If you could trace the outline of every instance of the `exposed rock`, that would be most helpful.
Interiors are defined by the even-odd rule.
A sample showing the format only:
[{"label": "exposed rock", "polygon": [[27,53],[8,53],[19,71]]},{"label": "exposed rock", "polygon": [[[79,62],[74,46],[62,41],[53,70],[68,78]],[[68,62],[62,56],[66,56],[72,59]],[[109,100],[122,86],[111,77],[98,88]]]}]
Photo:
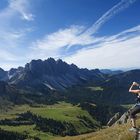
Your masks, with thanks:
[{"label": "exposed rock", "polygon": [[[23,69],[18,71],[12,73],[14,73],[9,82],[10,83],[15,84],[22,87],[27,87],[25,86],[36,88],[39,86],[41,86],[49,90],[49,89],[53,90],[51,89],[63,90],[74,85],[79,85],[89,81],[100,82],[104,80],[104,75],[98,70],[79,69],[76,65],[72,64],[70,65],[60,59],[56,61],[52,58],[50,58],[44,61],[40,60],[33,60],[29,63],[27,63]],[[44,86],[44,83],[46,85],[48,86]]]},{"label": "exposed rock", "polygon": [[129,118],[129,114],[130,113],[126,112],[120,117],[120,119],[116,121],[116,124],[122,124],[127,123],[127,122]]},{"label": "exposed rock", "polygon": [[110,120],[107,125],[110,126],[114,125],[115,124],[123,124],[127,123],[128,120],[130,115],[130,111],[132,110],[134,106],[132,107],[126,112],[121,116],[119,115],[121,114],[116,113]]},{"label": "exposed rock", "polygon": [[116,121],[116,124],[122,124],[127,123],[128,120],[130,115],[131,110],[135,107],[135,105],[133,106],[126,112],[122,115],[118,121]]},{"label": "exposed rock", "polygon": [[120,113],[119,112],[117,113],[108,121],[107,126],[112,126],[120,117]]}]

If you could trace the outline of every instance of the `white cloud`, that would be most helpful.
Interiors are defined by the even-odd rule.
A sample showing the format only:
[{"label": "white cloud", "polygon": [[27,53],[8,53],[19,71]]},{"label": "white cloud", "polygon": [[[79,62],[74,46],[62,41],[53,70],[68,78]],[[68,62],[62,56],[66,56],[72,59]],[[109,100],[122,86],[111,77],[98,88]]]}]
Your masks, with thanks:
[{"label": "white cloud", "polygon": [[[84,31],[85,27],[81,26],[74,26],[74,25],[70,27],[65,29],[61,29],[56,32],[55,32],[51,34],[47,35],[41,39],[34,42],[32,44],[31,50],[30,59],[39,58],[44,59],[48,57],[53,57],[57,58],[62,56],[63,55],[67,55],[68,52],[69,54],[69,49],[75,45],[84,46],[89,45],[94,43],[98,43],[98,42],[103,40],[104,38],[105,37],[96,38],[98,37],[93,37],[87,34],[85,34],[81,33]],[[63,51],[63,54],[61,54],[61,51]]]},{"label": "white cloud", "polygon": [[[124,31],[118,34],[112,36],[104,37],[106,36],[100,37],[96,37],[95,34],[103,24],[113,17],[115,15],[123,10],[128,7],[136,1],[137,0],[121,0],[121,1],[110,9],[104,14],[89,28],[85,30],[85,28],[78,26],[74,26],[66,29],[60,30],[56,32],[49,35],[47,35],[42,39],[36,42],[34,42],[34,46],[33,46],[35,51],[32,54],[33,57],[38,57],[45,58],[50,56],[55,57],[63,57],[65,61],[69,62],[70,63],[74,63],[81,67],[96,68],[94,67],[101,68],[116,68],[135,67],[139,67],[140,61],[140,54],[139,56],[140,48],[140,25],[130,29]],[[75,51],[73,55],[67,56],[60,54],[60,50],[63,49],[63,53],[67,52],[75,47],[75,44],[77,47],[77,45],[81,46],[81,47],[78,52]]]},{"label": "white cloud", "polygon": [[51,50],[55,51],[53,50],[58,49],[64,46],[66,46],[70,44],[74,41],[75,41],[76,37],[83,31],[83,27],[79,26],[72,26],[72,27],[62,30],[63,29],[56,31],[58,32],[53,33],[49,35],[45,36],[46,37],[42,39],[44,40],[38,41],[37,42],[37,47],[40,49],[47,50]]},{"label": "white cloud", "polygon": [[[138,53],[139,49],[138,44],[140,44],[139,39],[140,26],[135,27],[122,32],[116,35],[110,36],[96,37],[95,34],[103,24],[115,15],[135,2],[137,0],[122,0],[120,2],[110,9],[89,28],[87,29],[82,26],[72,26],[68,28],[59,30],[55,32],[45,36],[38,40],[33,42],[31,48],[27,50],[26,60],[30,61],[32,59],[45,59],[49,57],[63,57],[66,61],[70,63],[74,63],[81,67],[86,67],[90,68],[99,67],[99,68],[104,67],[108,68],[117,67],[123,67],[134,66],[134,62],[139,62],[136,58],[139,58]],[[17,17],[25,20],[30,21],[34,20],[34,15],[30,12],[29,1],[31,0],[9,0],[9,4],[4,10],[0,12],[0,39],[2,40],[0,43],[0,51],[3,52],[3,56],[1,56],[5,62],[7,61],[15,66],[19,63],[26,58],[20,58],[21,50],[19,55],[17,52],[15,55],[6,46],[11,46],[16,48],[24,39],[24,37],[28,30],[11,30],[10,22]],[[67,56],[71,50],[73,55]],[[136,53],[130,61],[130,56]],[[77,46],[80,47],[76,51],[74,50]],[[125,60],[126,56],[129,58]],[[6,55],[10,57],[8,59]],[[1,60],[0,64],[3,64]],[[18,62],[15,60],[18,59]],[[120,58],[122,61],[120,62]],[[5,67],[9,67],[5,65]],[[135,66],[138,64],[136,63]]]},{"label": "white cloud", "polygon": [[[21,26],[20,25],[15,27],[14,28],[13,23],[15,23],[20,20],[23,22],[26,20],[27,21],[33,20],[33,15],[30,13],[29,8],[29,2],[32,0],[8,0],[8,4],[5,8],[0,11],[0,54],[0,67],[2,67],[4,62],[8,64],[14,64],[18,59],[18,61],[22,61],[23,59],[21,56],[22,50],[20,53],[20,46],[24,41],[26,37],[27,33],[29,33],[31,30],[29,28]],[[22,20],[20,19],[24,19],[24,21]],[[4,65],[7,67],[9,66]]]},{"label": "white cloud", "polygon": [[123,10],[128,7],[136,1],[137,0],[121,0],[121,1],[110,9],[97,20],[92,26],[85,31],[86,34],[95,34],[97,31],[101,26],[115,15],[122,11]]},{"label": "white cloud", "polygon": [[[49,57],[62,57],[66,62],[70,63],[74,63],[81,67],[94,68],[122,68],[139,67],[140,61],[140,54],[139,56],[140,48],[140,25],[137,26],[132,28],[131,28],[114,35],[110,36],[97,37],[89,35],[90,34],[82,33],[85,27],[73,26],[71,27],[54,33],[47,36],[42,40],[37,41],[39,42],[34,42],[36,46],[33,47],[34,51],[31,52],[30,58],[40,58],[45,59]],[[67,53],[64,57],[60,52],[61,49],[66,50],[73,47],[76,45],[84,46],[72,55],[67,55]]]},{"label": "white cloud", "polygon": [[20,39],[24,36],[24,32],[16,32],[12,31],[14,32],[6,31],[7,30],[3,31],[1,29],[0,34],[1,34],[0,37],[0,41],[1,39],[0,44],[0,49],[4,48],[2,49],[10,48],[14,48],[18,47],[18,44],[22,41]]},{"label": "white cloud", "polygon": [[29,11],[28,9],[30,0],[9,0],[8,6],[4,8],[4,9],[0,11],[0,41],[0,48],[4,48],[2,49],[9,47],[15,47],[19,46],[19,42],[23,42],[22,41],[24,38],[25,34],[29,32],[27,28],[15,27],[12,26],[12,22],[15,21],[13,22],[17,21],[18,17],[18,15],[16,14],[20,13],[25,20],[32,20],[31,15],[32,15]]},{"label": "white cloud", "polygon": [[[90,28],[86,29],[85,27],[79,26],[73,26],[69,28],[63,29],[61,29],[55,32],[48,35],[46,35],[41,39],[33,43],[32,50],[31,49],[32,54],[29,56],[32,58],[36,58],[34,57],[40,58],[55,57],[62,57],[61,51],[63,50],[63,55],[67,55],[67,54],[71,48],[72,50],[75,46],[85,46],[86,48],[91,47],[91,44],[97,44],[102,41],[108,41],[114,38],[116,39],[116,36],[109,37],[108,40],[105,40],[106,37],[97,37],[94,35],[99,28],[108,20],[114,16],[116,14],[128,7],[137,0],[121,0],[121,1],[110,9],[97,20]],[[119,38],[119,33],[118,36]],[[122,37],[121,39],[123,39]],[[80,47],[82,48],[84,47]],[[127,31],[126,32],[127,34]]]},{"label": "white cloud", "polygon": [[[92,49],[85,49],[85,48],[81,50],[72,56],[66,57],[64,60],[69,63],[74,63],[81,67],[86,67],[91,69],[96,68],[117,68],[115,69],[124,68],[140,68],[140,30],[139,26],[133,28],[120,33],[116,35],[105,38],[105,40],[104,40],[98,44],[89,47]],[[124,33],[127,33],[128,33],[129,30],[129,32],[128,36],[125,34],[125,40],[123,39],[124,37]],[[130,31],[132,36],[133,35],[134,36],[130,37]],[[132,32],[135,30],[136,33]],[[119,35],[119,40],[118,38]]]},{"label": "white cloud", "polygon": [[29,9],[29,1],[31,0],[9,0],[9,7],[7,7],[14,11],[20,13],[22,17],[22,19],[29,21],[34,20],[34,15],[31,13],[30,12],[28,9]]},{"label": "white cloud", "polygon": [[[62,48],[67,46],[71,44],[76,44],[73,42],[77,42],[77,36],[83,31],[84,27],[80,26],[72,26],[69,28],[65,29],[61,29],[56,32],[53,33],[49,35],[47,35],[41,39],[34,42],[33,43],[32,47],[31,48],[31,53],[33,54],[33,58],[34,57],[38,56],[40,58],[52,56],[56,56],[59,55],[60,48],[61,50]],[[78,43],[82,43],[81,41]]]},{"label": "white cloud", "polygon": [[13,61],[17,60],[16,56],[15,56],[11,53],[7,51],[3,50],[1,50],[0,54],[1,52],[0,56],[0,60],[3,61]]}]

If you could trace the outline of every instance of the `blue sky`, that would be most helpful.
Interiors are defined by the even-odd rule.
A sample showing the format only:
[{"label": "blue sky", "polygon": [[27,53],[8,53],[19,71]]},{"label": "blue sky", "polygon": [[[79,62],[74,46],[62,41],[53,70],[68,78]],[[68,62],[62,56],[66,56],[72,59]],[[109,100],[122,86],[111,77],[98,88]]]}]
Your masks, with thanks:
[{"label": "blue sky", "polygon": [[6,70],[10,69],[12,67],[24,66],[25,64],[33,59],[47,59],[48,57],[52,57],[56,59],[60,58],[69,63],[74,63],[80,67],[85,67],[91,69],[97,68],[104,69],[102,68],[117,69],[129,69],[140,68],[140,13],[140,0],[1,0],[0,9],[0,66]]}]

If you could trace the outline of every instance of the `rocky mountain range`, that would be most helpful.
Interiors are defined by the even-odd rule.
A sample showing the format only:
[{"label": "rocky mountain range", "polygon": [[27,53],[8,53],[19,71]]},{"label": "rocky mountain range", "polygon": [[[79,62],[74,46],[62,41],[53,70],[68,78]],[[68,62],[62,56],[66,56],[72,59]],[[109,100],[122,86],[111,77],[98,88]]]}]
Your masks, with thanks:
[{"label": "rocky mountain range", "polygon": [[93,70],[83,69],[79,69],[76,65],[72,64],[70,65],[66,63],[61,60],[60,59],[56,61],[52,58],[50,58],[44,61],[40,60],[33,60],[29,63],[26,64],[25,67],[20,67],[16,69],[12,68],[11,70],[7,72],[1,69],[0,72],[0,79],[6,81],[11,84],[14,84],[21,87],[27,87],[25,86],[36,87],[39,85],[45,86],[50,89],[53,90],[62,90],[72,86],[82,84],[90,81],[97,82],[104,80],[104,74],[103,74],[98,70],[97,69]]},{"label": "rocky mountain range", "polygon": [[[103,72],[103,70],[96,69],[92,70],[78,68],[75,64],[68,64],[60,59],[55,61],[52,57],[46,60],[33,60],[25,65],[25,67],[18,67],[17,69],[13,68],[8,71],[4,71],[3,69],[0,69],[0,81],[4,81],[4,84],[8,84],[8,87],[13,87],[25,93],[27,98],[27,96],[30,91],[30,95],[52,95],[56,97],[57,92],[57,98],[66,99],[75,101],[84,101],[99,102],[112,104],[116,104],[130,103],[134,102],[134,95],[128,93],[128,89],[131,83],[134,81],[140,82],[140,69],[127,71],[126,72],[120,71],[114,71],[116,72],[111,71]],[[17,94],[17,90],[13,91]],[[1,90],[4,87],[0,86]],[[59,93],[65,93],[63,95]],[[62,97],[58,97],[59,94]]]}]

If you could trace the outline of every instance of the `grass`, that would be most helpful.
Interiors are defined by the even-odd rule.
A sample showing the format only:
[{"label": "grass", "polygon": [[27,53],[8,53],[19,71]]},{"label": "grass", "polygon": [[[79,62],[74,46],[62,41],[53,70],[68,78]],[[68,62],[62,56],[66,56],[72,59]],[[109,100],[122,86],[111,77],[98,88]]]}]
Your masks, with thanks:
[{"label": "grass", "polygon": [[37,131],[35,128],[34,130],[35,126],[36,125],[29,125],[15,126],[9,126],[5,125],[7,126],[0,126],[1,129],[9,131],[16,132],[23,134],[26,134],[30,137],[38,137],[42,140],[46,140],[47,137],[47,140],[54,138],[54,136],[50,135],[52,134],[41,132],[42,131]]},{"label": "grass", "polygon": [[[71,122],[78,131],[82,133],[89,131],[90,131],[90,129],[86,127],[81,123],[79,117],[78,119],[79,114],[81,116],[85,116],[89,119],[94,123],[96,124],[97,122],[89,115],[87,111],[83,110],[79,107],[78,106],[63,102],[59,102],[58,104],[50,105],[40,105],[35,107],[27,106],[29,105],[16,106],[12,109],[7,112],[0,114],[0,119],[10,118],[8,119],[16,118],[18,114],[25,112],[29,110],[35,114],[39,115],[45,118],[52,118],[56,120],[63,121]],[[38,137],[42,140],[133,140],[135,136],[134,137],[134,133],[131,133],[127,130],[131,127],[129,121],[127,124],[119,125],[115,125],[112,127],[106,128],[99,131],[86,134],[84,134],[77,136],[67,136],[65,137],[55,136],[52,134],[47,132],[47,133],[42,132],[35,129],[35,125],[31,125],[13,126],[6,126],[0,125],[0,128],[8,131],[12,131],[24,134],[28,134],[28,136],[33,137]],[[129,108],[132,106],[130,105],[123,105],[124,107]],[[140,119],[137,121],[139,125],[140,127]]]},{"label": "grass", "polygon": [[87,88],[93,91],[103,91],[103,88],[98,86],[99,87],[89,87]]},{"label": "grass", "polygon": [[128,130],[128,128],[131,126],[128,124],[124,124],[126,125],[118,125],[108,128],[101,130],[100,131],[87,134],[85,134],[77,136],[68,136],[64,137],[54,136],[48,133],[44,133],[36,130],[33,130],[34,126],[35,125],[27,126],[13,126],[15,127],[7,126],[1,126],[2,129],[10,131],[18,132],[24,134],[22,133],[26,133],[30,134],[28,135],[32,137],[34,136],[38,137],[42,140],[47,140],[45,139],[50,140],[133,140],[134,138],[134,133],[130,133]]},{"label": "grass", "polygon": [[[94,120],[87,111],[83,110],[79,107],[78,106],[63,102],[59,102],[58,104],[50,105],[41,105],[34,107],[32,105],[32,107],[28,105],[14,106],[14,108],[2,114],[0,114],[0,120],[6,119],[13,119],[17,117],[19,113],[20,114],[29,111],[44,118],[49,118],[63,122],[64,121],[72,123],[77,131],[77,132],[81,133],[85,133],[91,131],[93,131],[94,130],[86,126],[82,123],[80,118],[77,116],[84,116],[89,119],[92,123],[97,124],[97,121]],[[47,140],[44,138],[50,139],[56,137],[49,133],[45,133],[38,131],[33,128],[36,126],[32,125],[12,126],[4,126],[0,125],[0,129],[1,128],[5,130],[17,132],[22,133],[28,133],[29,136],[36,136],[40,138],[42,140]]]},{"label": "grass", "polygon": [[30,107],[27,105],[17,106],[17,105],[12,108],[12,109],[7,111],[0,114],[0,120],[5,119],[13,119],[17,117],[17,114],[19,114],[27,111]]},{"label": "grass", "polygon": [[87,115],[87,112],[82,110],[80,110],[82,109],[76,106],[72,106],[71,104],[61,103],[63,104],[59,103],[61,104],[56,104],[52,106],[44,106],[40,108],[41,107],[37,108],[36,107],[34,108],[35,107],[30,108],[30,111],[36,114],[46,118],[50,118],[61,121],[65,121],[64,120],[69,122],[75,120],[77,120],[77,116],[80,114],[85,115]]},{"label": "grass", "polygon": [[[54,138],[54,140],[134,140],[136,138],[136,134],[132,132],[129,131],[130,126],[131,127],[130,123],[130,119],[126,124],[119,125],[119,124],[114,125],[114,126],[103,129],[99,130],[101,131],[94,132],[87,134],[85,134],[77,136],[71,136],[73,137],[68,136],[61,138],[63,137],[59,138]],[[137,122],[137,127],[140,128],[140,119],[138,119]]]},{"label": "grass", "polygon": [[57,138],[54,140],[133,140],[134,138],[134,134],[129,132],[128,129],[131,126],[128,124],[124,124],[126,125],[116,125],[112,127],[100,130],[100,131],[87,134],[77,136],[73,136],[71,137],[67,136],[63,138]]},{"label": "grass", "polygon": [[124,105],[120,105],[123,107],[127,109],[129,109],[133,106],[135,105],[133,104],[128,104]]},{"label": "grass", "polygon": [[35,107],[32,107],[28,105],[15,106],[14,108],[8,111],[1,114],[0,113],[0,118],[1,120],[6,118],[9,119],[16,118],[18,114],[28,111],[30,111],[35,114],[39,115],[45,118],[50,118],[61,121],[67,121],[71,122],[72,121],[76,121],[78,120],[77,115],[78,117],[80,113],[81,116],[87,116],[91,119],[92,119],[91,116],[89,116],[88,112],[83,110],[80,107],[76,106],[71,105],[73,104],[62,102],[57,103],[59,104],[49,105],[43,105]]}]

